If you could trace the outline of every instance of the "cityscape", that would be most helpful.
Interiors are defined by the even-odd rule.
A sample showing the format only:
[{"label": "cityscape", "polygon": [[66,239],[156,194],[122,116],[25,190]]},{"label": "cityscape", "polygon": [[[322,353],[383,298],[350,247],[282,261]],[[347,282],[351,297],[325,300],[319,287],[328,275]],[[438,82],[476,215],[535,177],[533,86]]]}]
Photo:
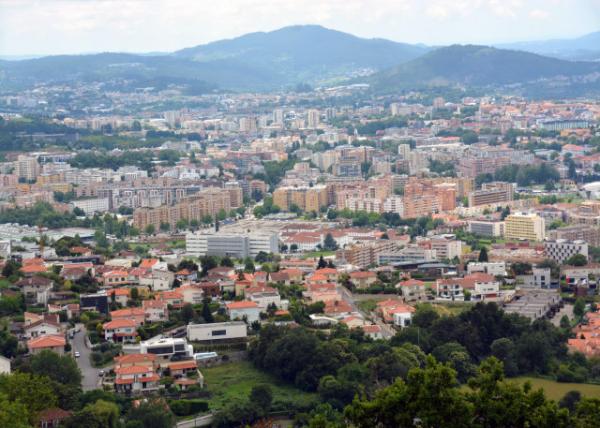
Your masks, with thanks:
[{"label": "cityscape", "polygon": [[[371,427],[598,427],[600,415],[600,6],[596,1],[557,2],[555,11],[540,10],[544,2],[465,2],[464,10],[441,1],[407,2],[402,12],[387,1],[372,7],[371,2],[253,2],[245,17],[244,2],[233,0],[197,19],[207,27],[190,28],[185,13],[160,0],[113,5],[118,27],[104,11],[110,1],[0,2],[0,27],[0,105],[0,427],[14,428]],[[25,12],[35,23],[56,18],[45,43],[34,29],[29,36],[14,30]],[[476,35],[455,28],[464,19],[484,19],[490,33]],[[158,35],[177,15],[181,20],[180,41]],[[124,40],[144,23],[158,26]],[[178,0],[196,14],[205,6]],[[210,18],[228,19],[216,33]],[[82,20],[71,28],[61,13]],[[532,25],[512,33],[509,23]],[[394,18],[408,27],[391,29]]]}]

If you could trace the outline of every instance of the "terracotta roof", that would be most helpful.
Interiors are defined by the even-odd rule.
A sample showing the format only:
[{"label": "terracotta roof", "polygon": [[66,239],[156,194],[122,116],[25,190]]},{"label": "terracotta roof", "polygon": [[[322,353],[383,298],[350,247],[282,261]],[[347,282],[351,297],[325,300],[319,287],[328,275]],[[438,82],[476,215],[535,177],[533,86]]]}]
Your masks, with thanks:
[{"label": "terracotta roof", "polygon": [[132,366],[122,367],[118,367],[114,370],[117,375],[143,374],[144,373],[153,372],[153,368],[152,367],[144,366],[138,366],[134,365]]},{"label": "terracotta roof", "polygon": [[155,264],[159,262],[159,260],[157,259],[143,259],[140,263],[139,267],[141,268],[148,269],[152,268]]},{"label": "terracotta roof", "polygon": [[103,324],[103,329],[106,330],[113,329],[130,327],[135,328],[137,323],[133,320],[127,319],[118,319]]},{"label": "terracotta roof", "polygon": [[126,308],[113,311],[110,312],[110,314],[113,319],[116,318],[143,316],[145,311],[141,308],[134,307],[136,308]]},{"label": "terracotta roof", "polygon": [[66,341],[63,336],[55,335],[45,335],[47,336],[42,336],[31,339],[27,342],[28,348],[33,349],[47,348],[54,347],[63,347],[66,345]]},{"label": "terracotta roof", "polygon": [[44,421],[48,422],[49,421],[54,421],[66,419],[72,415],[72,412],[68,411],[58,408],[50,408],[41,411],[38,415],[38,419],[40,422]]},{"label": "terracotta roof", "polygon": [[157,357],[153,354],[129,354],[127,355],[117,356],[113,359],[119,364],[131,364],[141,362],[151,361],[155,361]]},{"label": "terracotta roof", "polygon": [[229,303],[226,305],[227,309],[243,309],[258,308],[258,306],[256,302],[246,301],[236,301],[238,302],[233,302]]},{"label": "terracotta roof", "polygon": [[196,361],[192,360],[185,360],[187,361],[173,362],[168,364],[169,369],[174,370],[190,369],[194,369],[198,367]]},{"label": "terracotta roof", "polygon": [[350,275],[351,278],[361,279],[364,278],[369,278],[376,277],[376,276],[375,272],[365,271],[358,271],[356,272],[352,272]]}]

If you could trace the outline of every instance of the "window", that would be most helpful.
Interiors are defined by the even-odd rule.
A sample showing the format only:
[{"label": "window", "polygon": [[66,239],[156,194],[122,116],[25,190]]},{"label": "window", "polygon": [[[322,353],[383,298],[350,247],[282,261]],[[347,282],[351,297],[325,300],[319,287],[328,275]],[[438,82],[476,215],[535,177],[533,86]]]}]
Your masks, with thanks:
[{"label": "window", "polygon": [[226,335],[226,330],[213,330],[212,332],[212,336],[222,336]]}]

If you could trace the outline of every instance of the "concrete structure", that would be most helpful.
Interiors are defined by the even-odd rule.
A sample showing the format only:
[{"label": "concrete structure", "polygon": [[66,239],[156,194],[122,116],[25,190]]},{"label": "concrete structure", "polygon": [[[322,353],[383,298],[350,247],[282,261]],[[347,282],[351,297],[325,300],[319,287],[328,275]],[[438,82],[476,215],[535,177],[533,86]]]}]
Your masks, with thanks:
[{"label": "concrete structure", "polygon": [[252,301],[237,301],[235,302],[231,302],[226,304],[227,312],[231,320],[241,320],[245,321],[250,324],[257,321],[260,321],[260,309],[257,303]]},{"label": "concrete structure", "polygon": [[76,207],[84,211],[85,214],[93,214],[97,212],[102,213],[108,211],[110,207],[109,200],[108,198],[92,198],[90,199],[86,199],[76,200],[70,203],[72,207]]},{"label": "concrete structure", "polygon": [[206,255],[227,256],[239,258],[251,257],[254,258],[259,252],[272,253],[279,253],[279,244],[277,233],[265,233],[261,232],[236,234],[221,232],[201,232],[189,233],[186,236],[186,249],[189,254],[201,257]]},{"label": "concrete structure", "polygon": [[0,375],[3,374],[10,374],[11,372],[11,360],[1,355],[0,356]]},{"label": "concrete structure", "polygon": [[307,186],[293,187],[289,186],[277,188],[273,193],[273,204],[278,206],[284,211],[290,211],[290,208],[294,205],[298,207],[305,212],[319,212],[320,208],[327,206],[328,199],[326,186],[322,185],[316,185],[311,187]]},{"label": "concrete structure", "polygon": [[553,260],[560,264],[564,263],[568,259],[574,255],[581,254],[587,258],[588,258],[588,243],[582,240],[570,241],[562,239],[556,240],[546,240],[544,243],[544,250],[548,258]]},{"label": "concrete structure", "polygon": [[498,182],[492,183],[483,183],[481,190],[477,190],[469,193],[468,199],[469,207],[494,204],[505,202],[509,202],[513,200],[514,186],[512,183]]},{"label": "concrete structure", "polygon": [[468,274],[479,272],[482,272],[494,276],[506,276],[506,262],[472,262],[467,265],[467,270]]},{"label": "concrete structure", "polygon": [[235,339],[245,339],[247,336],[247,325],[242,321],[235,321],[231,322],[216,323],[204,324],[189,324],[187,327],[187,340],[204,342],[209,341],[217,341]]},{"label": "concrete structure", "polygon": [[495,237],[500,237],[504,235],[505,225],[504,221],[484,220],[469,220],[468,223],[468,230],[469,232],[477,235]]},{"label": "concrete structure", "polygon": [[542,241],[545,236],[545,224],[544,219],[536,214],[517,213],[506,216],[505,223],[505,239],[534,241]]}]

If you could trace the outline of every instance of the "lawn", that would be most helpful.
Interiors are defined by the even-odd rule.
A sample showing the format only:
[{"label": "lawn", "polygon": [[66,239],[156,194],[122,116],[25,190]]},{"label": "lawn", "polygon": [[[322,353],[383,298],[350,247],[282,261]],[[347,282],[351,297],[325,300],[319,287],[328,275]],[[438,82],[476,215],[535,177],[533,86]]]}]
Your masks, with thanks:
[{"label": "lawn", "polygon": [[590,398],[600,398],[600,385],[577,383],[562,383],[551,380],[531,377],[519,377],[508,379],[512,381],[521,382],[529,381],[532,385],[534,389],[543,389],[548,398],[558,401],[568,392],[573,390],[577,390],[584,396]]},{"label": "lawn", "polygon": [[335,255],[335,251],[329,251],[322,250],[322,251],[305,252],[302,256],[304,259],[311,258],[318,258],[321,256],[326,257]]},{"label": "lawn", "polygon": [[458,315],[463,312],[467,310],[473,306],[471,303],[457,302],[441,303],[437,302],[430,305],[436,310],[436,312],[441,316]]},{"label": "lawn", "polygon": [[[209,368],[201,369],[207,390],[212,394],[209,404],[211,411],[220,409],[230,402],[247,398],[253,386],[266,383],[270,385],[273,391],[273,404],[275,408],[281,407],[285,408],[286,403],[293,404],[294,407],[307,406],[317,398],[316,393],[308,393],[279,381],[274,377],[255,368],[250,362],[242,361]],[[277,403],[284,403],[283,407]]]}]

